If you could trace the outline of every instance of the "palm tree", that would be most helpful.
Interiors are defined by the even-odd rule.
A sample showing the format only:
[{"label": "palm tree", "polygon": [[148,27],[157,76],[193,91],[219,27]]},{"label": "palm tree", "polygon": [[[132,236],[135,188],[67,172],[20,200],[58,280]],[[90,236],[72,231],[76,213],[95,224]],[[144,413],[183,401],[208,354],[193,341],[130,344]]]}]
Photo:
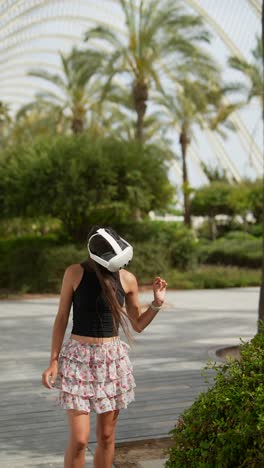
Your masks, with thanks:
[{"label": "palm tree", "polygon": [[[260,331],[260,324],[264,322],[264,173],[263,175],[263,194],[262,217],[262,282],[261,284],[259,300],[258,315],[259,322],[258,323],[258,331]],[[262,54],[261,58],[262,64],[261,69],[262,67],[262,73],[264,73],[264,0],[263,0],[262,5]],[[264,99],[262,99],[262,111],[263,129],[264,131]]]},{"label": "palm tree", "polygon": [[178,84],[177,89],[174,94],[164,95],[159,99],[159,103],[165,107],[169,113],[169,121],[170,125],[179,127],[179,142],[181,147],[183,182],[184,210],[184,223],[191,228],[190,196],[191,188],[190,190],[187,163],[187,153],[188,147],[194,137],[194,126],[197,125],[202,129],[206,127],[213,130],[217,130],[224,134],[220,127],[222,125],[228,126],[228,128],[232,128],[228,119],[229,115],[241,105],[240,103],[232,104],[223,104],[223,96],[232,90],[232,86],[224,86],[219,84],[216,80],[216,75],[212,75],[208,74],[208,80],[196,79],[190,79],[186,73],[180,80],[178,77]]},{"label": "palm tree", "polygon": [[259,99],[262,107],[264,103],[264,87],[263,64],[263,50],[262,41],[261,37],[256,36],[256,45],[252,52],[253,59],[251,63],[236,56],[233,56],[228,59],[228,62],[231,67],[243,73],[247,78],[249,82],[249,86],[240,85],[240,89],[246,92],[248,102],[255,97]]},{"label": "palm tree", "polygon": [[63,113],[64,109],[57,103],[38,98],[36,101],[31,102],[21,107],[16,114],[15,119],[10,137],[13,140],[19,140],[28,138],[31,139],[38,135],[44,135],[65,134],[69,132],[71,128],[71,119]]},{"label": "palm tree", "polygon": [[101,69],[103,60],[103,56],[100,52],[90,51],[85,53],[74,48],[68,56],[60,54],[63,75],[56,74],[52,74],[44,70],[33,70],[29,71],[29,75],[41,78],[56,86],[59,92],[47,91],[44,93],[38,93],[36,97],[57,109],[61,108],[63,112],[68,111],[71,117],[71,128],[73,133],[79,133],[84,130],[86,113],[96,105],[99,89],[99,85],[98,75]]},{"label": "palm tree", "polygon": [[[117,138],[130,141],[136,139],[136,131],[134,107],[133,102],[133,98],[130,91],[127,87],[119,85],[113,85],[107,95],[107,99],[102,103],[101,120],[101,126],[104,130],[105,134],[113,135]],[[170,148],[171,141],[169,139],[166,134],[167,130],[162,124],[160,118],[160,114],[158,110],[152,110],[144,119],[144,141],[149,144],[154,144],[163,151],[164,159],[170,159],[172,155]]]},{"label": "palm tree", "polygon": [[10,112],[9,105],[1,101],[0,102],[0,137],[4,139],[8,132],[8,130],[12,121],[10,114]]},{"label": "palm tree", "polygon": [[[241,89],[245,91],[247,96],[247,102],[251,101],[255,96],[259,101],[261,106],[263,125],[264,123],[264,2],[262,2],[262,37],[256,37],[256,45],[252,52],[252,61],[250,62],[241,59],[235,56],[229,57],[229,63],[231,67],[243,73],[249,81],[249,86],[241,85]],[[259,323],[264,321],[264,177],[263,180],[263,213],[262,217],[263,227],[263,244],[262,267],[262,281],[259,300]],[[260,325],[258,329],[260,331]]]},{"label": "palm tree", "polygon": [[107,65],[104,73],[107,78],[104,89],[104,95],[109,91],[113,76],[123,74],[131,80],[131,93],[134,111],[136,111],[136,137],[139,141],[144,142],[144,123],[150,89],[163,90],[160,78],[160,72],[163,60],[167,65],[171,62],[180,64],[197,53],[197,45],[204,41],[209,41],[209,33],[204,29],[202,17],[192,15],[186,12],[179,0],[165,0],[161,2],[154,0],[147,1],[141,0],[138,9],[134,0],[119,0],[125,16],[127,31],[127,42],[125,43],[111,29],[104,27],[96,27],[88,30],[85,36],[85,41],[95,38],[108,42],[112,49],[108,56]]}]

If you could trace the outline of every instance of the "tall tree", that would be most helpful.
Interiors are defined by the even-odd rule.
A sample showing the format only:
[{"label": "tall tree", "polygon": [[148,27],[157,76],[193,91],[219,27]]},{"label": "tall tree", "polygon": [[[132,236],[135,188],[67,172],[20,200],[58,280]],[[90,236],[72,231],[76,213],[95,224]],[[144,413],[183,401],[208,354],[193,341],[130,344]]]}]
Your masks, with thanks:
[{"label": "tall tree", "polygon": [[[262,2],[262,36],[257,38],[256,45],[252,52],[252,58],[251,62],[243,60],[235,56],[229,58],[229,63],[231,67],[243,73],[248,80],[249,86],[241,85],[241,89],[245,91],[247,96],[247,102],[256,97],[260,101],[263,124],[264,127],[264,2]],[[263,248],[262,271],[262,281],[260,290],[259,305],[259,321],[264,321],[264,174],[263,176],[263,212],[262,216],[263,230]]]},{"label": "tall tree", "polygon": [[7,134],[10,126],[12,122],[12,118],[11,120],[9,105],[1,101],[0,102],[0,142],[4,142],[3,141]]},{"label": "tall tree", "polygon": [[[260,291],[258,313],[259,322],[258,331],[260,331],[260,323],[264,323],[264,172],[262,177],[263,189],[263,194],[262,217],[262,243],[263,247],[262,252],[262,281]],[[264,76],[264,0],[263,0],[262,5],[262,60],[262,76]],[[263,134],[263,142],[264,140],[264,99],[262,100]]]},{"label": "tall tree", "polygon": [[161,2],[154,0],[145,1],[141,0],[138,8],[135,0],[119,0],[125,17],[127,30],[127,38],[126,42],[109,28],[100,26],[88,30],[85,36],[85,41],[89,41],[94,38],[107,41],[111,48],[112,52],[108,53],[108,59],[105,71],[106,81],[104,89],[105,93],[110,89],[110,85],[114,76],[124,74],[130,78],[133,106],[137,116],[136,123],[136,138],[143,143],[144,137],[144,127],[145,117],[150,89],[162,90],[162,86],[160,77],[163,63],[163,71],[166,75],[166,70],[170,62],[181,64],[191,56],[197,54],[197,46],[202,42],[209,41],[209,33],[204,29],[202,17],[187,13],[180,0],[165,0]]},{"label": "tall tree", "polygon": [[261,37],[256,36],[256,45],[252,52],[252,58],[251,62],[242,59],[236,56],[233,56],[229,58],[228,62],[231,67],[241,72],[245,75],[248,80],[249,86],[241,84],[240,89],[246,92],[248,102],[255,97],[259,99],[262,107],[264,103],[264,87],[263,64],[263,50],[262,41]]},{"label": "tall tree", "polygon": [[188,148],[194,135],[194,128],[196,124],[202,128],[207,127],[214,130],[218,130],[221,125],[227,125],[231,128],[228,119],[229,115],[236,109],[239,104],[224,104],[223,97],[233,88],[228,86],[221,86],[216,80],[216,75],[213,76],[210,84],[209,74],[207,81],[200,78],[193,80],[186,74],[180,80],[178,77],[178,85],[174,93],[169,95],[163,95],[159,102],[166,107],[169,117],[169,121],[170,125],[179,127],[179,141],[181,148],[182,163],[183,183],[184,209],[184,221],[187,226],[191,227],[190,198],[190,190],[187,163],[187,154]]},{"label": "tall tree", "polygon": [[[132,96],[130,91],[127,87],[115,84],[111,86],[111,90],[108,92],[107,97],[102,104],[102,111],[99,117],[99,123],[104,131],[105,135],[113,136],[128,141],[136,139],[135,122],[135,115]],[[165,159],[172,157],[172,153],[170,149],[171,142],[167,135],[167,127],[163,126],[160,118],[160,114],[159,110],[154,110],[145,117],[144,122],[144,141],[148,144],[153,144],[162,149]]]},{"label": "tall tree", "polygon": [[66,134],[70,132],[71,126],[71,121],[70,117],[64,114],[64,109],[60,105],[53,102],[47,101],[44,99],[38,99],[21,107],[16,114],[10,134],[10,139],[13,141],[19,141],[28,139],[31,140],[36,136],[45,135],[50,136],[60,134]]},{"label": "tall tree", "polygon": [[99,75],[104,57],[100,52],[91,50],[83,52],[74,48],[69,55],[60,54],[62,70],[62,74],[52,74],[47,71],[38,69],[29,71],[29,75],[37,77],[46,80],[57,87],[57,91],[47,91],[43,93],[38,93],[37,97],[54,107],[54,110],[60,108],[65,112],[70,112],[71,128],[73,133],[79,133],[83,131],[85,126],[85,121],[87,112],[97,105],[98,94],[100,87]]}]

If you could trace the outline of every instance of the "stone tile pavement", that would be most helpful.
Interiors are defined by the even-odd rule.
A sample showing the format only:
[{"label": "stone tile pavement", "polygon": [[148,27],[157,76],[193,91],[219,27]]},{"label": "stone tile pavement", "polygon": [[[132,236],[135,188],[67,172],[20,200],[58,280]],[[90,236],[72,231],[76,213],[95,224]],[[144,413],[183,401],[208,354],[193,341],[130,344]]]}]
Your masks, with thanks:
[{"label": "stone tile pavement", "polygon": [[[134,334],[137,343],[131,349],[130,354],[137,386],[135,390],[136,399],[127,409],[120,412],[116,433],[116,441],[134,440],[168,435],[168,431],[173,427],[180,413],[193,402],[196,396],[208,387],[200,373],[209,357],[215,357],[214,353],[217,348],[238,344],[239,338],[248,339],[252,338],[256,331],[259,288],[234,288],[221,290],[168,291],[165,310],[160,311],[150,325],[140,334]],[[0,300],[1,337],[0,342],[0,438],[1,468],[62,468],[64,448],[67,442],[67,421],[65,412],[54,404],[55,394],[41,385],[41,374],[48,364],[50,352],[51,332],[58,305],[58,297],[27,300]],[[87,468],[93,467],[93,455],[96,442],[95,432],[96,415],[91,413],[91,434],[87,452]],[[141,464],[141,468],[157,468],[161,466],[161,459],[156,463],[152,460]],[[147,304],[151,299],[151,293],[140,293],[141,304]],[[72,325],[71,316],[65,336],[69,335]],[[125,339],[121,332],[121,338]]]}]

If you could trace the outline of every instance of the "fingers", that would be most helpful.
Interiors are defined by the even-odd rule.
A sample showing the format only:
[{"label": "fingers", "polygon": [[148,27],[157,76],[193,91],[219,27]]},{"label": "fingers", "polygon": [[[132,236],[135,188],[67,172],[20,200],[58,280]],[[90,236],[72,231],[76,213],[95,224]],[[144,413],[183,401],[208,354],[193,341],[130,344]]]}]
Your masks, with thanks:
[{"label": "fingers", "polygon": [[53,384],[54,384],[55,376],[54,378],[53,374],[47,371],[44,371],[42,375],[42,384],[49,389],[51,389]]},{"label": "fingers", "polygon": [[157,286],[161,288],[161,289],[165,289],[167,285],[167,282],[160,277],[156,277],[153,284],[155,285],[153,286]]}]

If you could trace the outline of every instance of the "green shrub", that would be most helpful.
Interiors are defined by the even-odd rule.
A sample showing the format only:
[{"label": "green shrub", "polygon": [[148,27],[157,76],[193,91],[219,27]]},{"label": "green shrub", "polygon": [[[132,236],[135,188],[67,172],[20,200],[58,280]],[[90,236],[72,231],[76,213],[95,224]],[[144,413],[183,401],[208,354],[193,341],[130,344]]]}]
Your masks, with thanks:
[{"label": "green shrub", "polygon": [[256,222],[260,224],[262,222],[263,206],[263,195],[264,191],[263,178],[259,178],[250,184],[249,205],[251,209],[256,220]]},{"label": "green shrub", "polygon": [[157,244],[153,242],[141,242],[139,243],[133,243],[134,256],[132,261],[129,265],[129,271],[135,274],[137,278],[139,283],[147,284],[149,283],[151,284],[155,276],[164,276],[165,272],[169,270],[169,253],[166,247],[160,245],[157,250]]},{"label": "green shrub", "polygon": [[61,221],[56,218],[51,217],[47,216],[38,216],[33,218],[17,217],[2,219],[0,223],[0,239],[7,239],[11,238],[32,236],[37,237],[45,237],[49,235],[56,235],[58,239],[60,238],[61,242],[66,242],[69,238],[67,234],[63,228]]},{"label": "green shrub", "polygon": [[[86,235],[83,241],[77,244],[69,243],[62,246],[63,238],[59,231],[56,235],[38,236],[22,236],[8,240],[3,238],[0,242],[0,274],[1,288],[12,291],[35,292],[59,292],[63,271],[68,264],[78,262],[87,256],[86,243]],[[131,242],[134,248],[134,257],[129,269],[137,276],[139,282],[148,283],[152,282],[154,276],[162,275],[172,267],[185,268],[195,262],[196,245],[191,231],[178,223],[148,221],[146,222],[130,223],[114,226],[120,234]],[[87,226],[87,234],[89,229]]]},{"label": "green shrub", "polygon": [[[181,223],[177,222],[155,221],[149,220],[136,223],[128,223],[120,224],[115,226],[118,232],[130,242],[132,243],[139,242],[137,243],[143,242],[144,246],[143,250],[147,248],[147,242],[151,243],[149,247],[153,256],[155,252],[155,261],[158,262],[158,258],[160,255],[165,256],[170,266],[182,269],[186,269],[196,263],[197,253],[197,243],[191,230],[187,228]],[[168,249],[165,255],[163,252],[164,249]]]},{"label": "green shrub", "polygon": [[184,272],[176,270],[175,269],[164,272],[164,275],[170,288],[183,289],[203,289],[226,288],[236,287],[259,286],[261,282],[261,269],[255,269],[241,268],[230,266],[202,265],[191,270]]},{"label": "green shrub", "polygon": [[0,241],[0,279],[1,289],[17,292],[29,292],[33,293],[48,292],[59,292],[59,286],[61,283],[63,269],[71,263],[75,263],[82,259],[77,248],[71,245],[63,246],[59,245],[60,241],[54,236],[49,235],[45,237],[28,236],[15,239],[3,240]]},{"label": "green shrub", "polygon": [[262,237],[263,231],[263,229],[262,224],[253,224],[248,226],[248,232],[254,236],[255,237]]},{"label": "green shrub", "polygon": [[[59,219],[75,242],[85,236],[87,224],[123,222],[129,219],[135,219],[139,212],[143,219],[152,209],[165,210],[175,201],[175,191],[167,176],[166,156],[159,148],[152,145],[141,145],[134,141],[126,142],[112,138],[99,137],[95,139],[85,134],[70,136],[58,136],[52,139],[40,138],[31,145],[21,147],[21,152],[17,153],[14,147],[14,154],[10,149],[0,157],[0,201],[3,217],[8,218],[12,216],[17,217],[51,216]],[[157,191],[157,179],[159,186]]]},{"label": "green shrub", "polygon": [[264,385],[263,380],[264,358],[264,326],[261,332],[248,343],[241,343],[241,361],[230,359],[223,365],[210,364],[207,366],[216,372],[214,385],[206,392],[201,393],[190,408],[186,409],[180,417],[176,425],[170,432],[174,444],[167,452],[168,459],[165,464],[166,468],[259,468],[264,466]]},{"label": "green shrub", "polygon": [[55,248],[51,248],[46,250],[44,256],[44,262],[46,275],[42,287],[44,292],[55,292],[59,294],[63,276],[65,270],[70,264],[79,263],[83,261],[87,256],[87,248],[80,248],[72,244],[64,246],[59,246]]},{"label": "green shrub", "polygon": [[260,268],[262,260],[262,238],[255,238],[249,234],[243,233],[231,234],[231,233],[224,238],[221,238],[211,242],[202,242],[199,246],[198,257],[200,262],[203,263],[223,265],[231,265],[252,268]]},{"label": "green shrub", "polygon": [[227,233],[224,237],[224,239],[231,240],[241,241],[250,240],[255,240],[255,237],[250,233],[238,230],[234,230]]},{"label": "green shrub", "polygon": [[[259,285],[261,280],[260,269],[239,268],[227,266],[207,265],[201,265],[197,269],[196,260],[197,244],[190,231],[176,223],[169,224],[164,222],[143,222],[139,223],[128,224],[117,227],[118,232],[132,243],[134,250],[133,260],[129,266],[129,270],[135,274],[140,284],[151,284],[155,276],[161,276],[167,279],[169,287],[182,289],[250,286]],[[71,243],[59,233],[40,236],[26,236],[0,240],[0,282],[2,291],[39,293],[44,292],[59,293],[63,272],[70,263],[78,263],[87,257],[86,238],[82,243],[76,244]],[[199,251],[200,258],[202,248],[207,256],[210,249],[210,242],[203,241]],[[234,242],[237,235],[233,233],[226,242]],[[138,226],[142,228],[143,235]]]},{"label": "green shrub", "polygon": [[235,213],[232,206],[230,206],[229,200],[232,190],[233,186],[229,183],[225,181],[213,181],[209,185],[205,185],[194,190],[194,194],[191,203],[191,211],[192,215],[199,216],[206,216],[213,217],[219,214],[233,215]]}]

